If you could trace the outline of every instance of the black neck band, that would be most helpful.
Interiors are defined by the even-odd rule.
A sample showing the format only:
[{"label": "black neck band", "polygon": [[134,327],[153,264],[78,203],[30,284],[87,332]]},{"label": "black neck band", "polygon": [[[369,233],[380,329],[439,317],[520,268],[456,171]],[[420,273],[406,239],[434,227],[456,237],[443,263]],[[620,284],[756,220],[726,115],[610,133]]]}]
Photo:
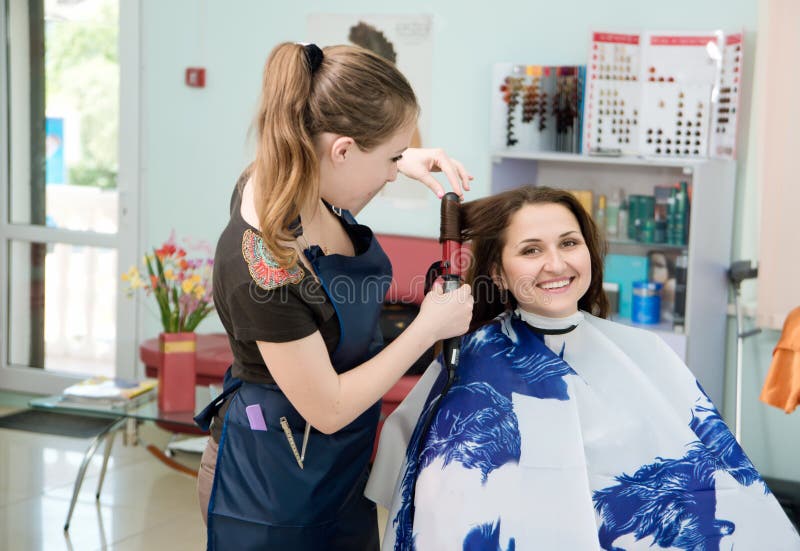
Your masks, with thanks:
[{"label": "black neck band", "polygon": [[528,324],[531,329],[537,333],[545,335],[560,335],[568,333],[574,330],[578,325],[572,325],[568,327],[561,329],[545,329],[536,327]]}]

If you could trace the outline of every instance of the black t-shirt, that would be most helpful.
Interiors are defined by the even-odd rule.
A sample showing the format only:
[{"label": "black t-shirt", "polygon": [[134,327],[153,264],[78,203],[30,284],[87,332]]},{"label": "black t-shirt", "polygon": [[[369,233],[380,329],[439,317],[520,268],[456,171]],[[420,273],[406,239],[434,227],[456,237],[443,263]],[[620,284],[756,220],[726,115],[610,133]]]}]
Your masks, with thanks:
[{"label": "black t-shirt", "polygon": [[[303,338],[319,330],[331,356],[339,341],[340,331],[334,307],[312,273],[300,263],[290,271],[280,268],[266,249],[257,229],[248,224],[241,215],[242,192],[249,176],[248,170],[239,179],[232,196],[230,208],[230,220],[220,237],[216,247],[213,275],[213,292],[215,307],[228,336],[233,355],[232,375],[247,382],[258,383],[274,383],[255,341],[276,342],[287,342]],[[225,407],[212,422],[211,433],[215,441],[219,440]]]}]

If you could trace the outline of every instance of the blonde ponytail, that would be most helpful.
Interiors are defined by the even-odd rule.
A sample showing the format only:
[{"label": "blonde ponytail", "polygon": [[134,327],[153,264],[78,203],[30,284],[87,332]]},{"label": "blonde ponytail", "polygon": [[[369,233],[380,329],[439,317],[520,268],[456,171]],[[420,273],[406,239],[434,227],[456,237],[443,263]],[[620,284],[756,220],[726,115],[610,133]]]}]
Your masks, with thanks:
[{"label": "blonde ponytail", "polygon": [[294,239],[288,228],[291,222],[300,215],[301,206],[319,197],[319,165],[313,142],[306,127],[307,99],[310,95],[312,75],[306,61],[303,45],[284,43],[275,48],[267,61],[263,75],[261,100],[257,117],[259,142],[254,167],[254,180],[259,192],[260,202],[257,206],[260,229],[265,245],[281,266],[294,266],[298,260],[296,250],[284,244]]}]

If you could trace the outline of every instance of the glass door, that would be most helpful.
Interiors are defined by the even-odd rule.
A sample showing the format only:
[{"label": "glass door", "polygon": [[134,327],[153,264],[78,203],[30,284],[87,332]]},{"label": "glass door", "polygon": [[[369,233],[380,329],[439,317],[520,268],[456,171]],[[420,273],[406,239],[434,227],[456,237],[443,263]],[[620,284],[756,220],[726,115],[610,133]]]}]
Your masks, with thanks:
[{"label": "glass door", "polygon": [[[117,0],[5,0],[0,43],[6,47],[0,56],[3,142],[9,144],[0,151],[3,206],[0,220],[1,334],[0,388],[49,393],[90,375],[131,376],[135,374],[136,309],[122,297],[119,282],[120,267],[136,263],[137,210],[136,206],[138,133],[135,119],[120,117],[121,100],[136,106],[137,77],[134,72],[132,92],[121,94],[121,56],[137,56],[136,33],[120,36],[120,10],[136,10]],[[127,141],[120,145],[121,125],[128,125]],[[125,147],[132,147],[135,154],[119,159]]]}]

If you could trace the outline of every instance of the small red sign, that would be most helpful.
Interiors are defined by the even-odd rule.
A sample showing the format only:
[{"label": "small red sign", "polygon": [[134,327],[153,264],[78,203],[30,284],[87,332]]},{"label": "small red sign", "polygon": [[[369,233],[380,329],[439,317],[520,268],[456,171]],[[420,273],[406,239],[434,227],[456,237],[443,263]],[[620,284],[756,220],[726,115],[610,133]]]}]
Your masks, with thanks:
[{"label": "small red sign", "polygon": [[185,73],[185,81],[186,85],[190,87],[194,87],[203,88],[205,85],[205,69],[198,67],[187,67]]},{"label": "small red sign", "polygon": [[710,42],[716,42],[716,36],[651,36],[651,45],[656,46],[705,46]]},{"label": "small red sign", "polygon": [[742,42],[743,36],[740,32],[736,34],[726,36],[726,45],[730,45],[739,44]]},{"label": "small red sign", "polygon": [[597,32],[593,34],[593,42],[616,43],[639,45],[639,35],[634,35],[614,33],[603,33]]}]

